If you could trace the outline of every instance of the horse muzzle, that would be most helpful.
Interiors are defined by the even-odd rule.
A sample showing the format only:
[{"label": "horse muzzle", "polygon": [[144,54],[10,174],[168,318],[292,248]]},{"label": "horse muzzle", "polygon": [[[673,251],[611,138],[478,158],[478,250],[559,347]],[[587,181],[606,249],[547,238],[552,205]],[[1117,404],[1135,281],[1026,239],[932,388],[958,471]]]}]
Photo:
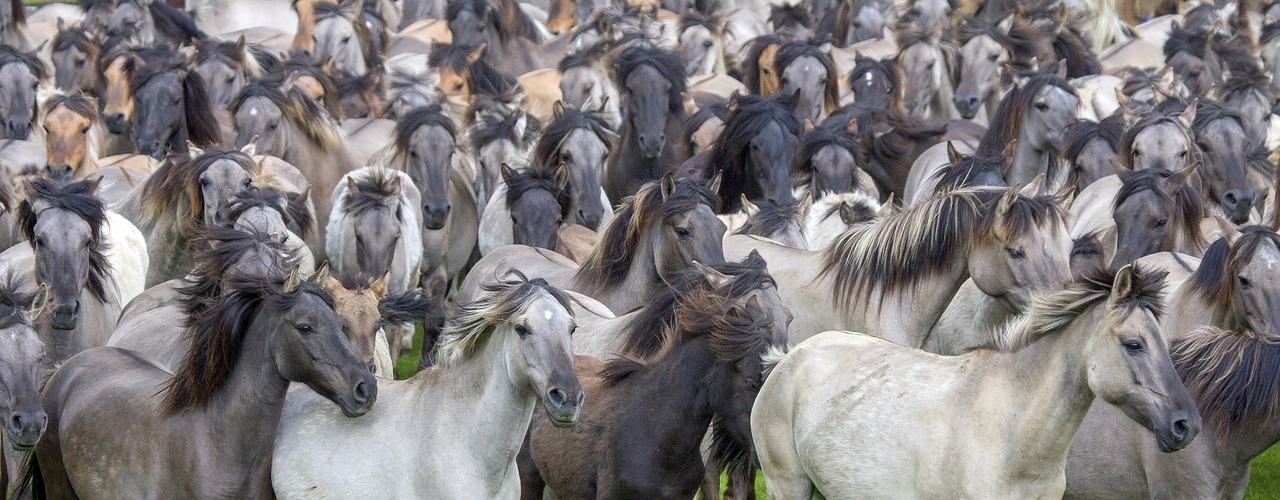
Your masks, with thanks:
[{"label": "horse muzzle", "polygon": [[32,125],[30,119],[25,117],[11,118],[7,120],[5,130],[6,138],[10,139],[27,140],[32,130]]},{"label": "horse muzzle", "polygon": [[451,205],[445,204],[441,206],[429,205],[424,205],[423,210],[423,219],[425,227],[430,230],[441,230],[445,225],[451,210]]},{"label": "horse muzzle", "polygon": [[971,96],[958,95],[953,98],[953,103],[962,118],[967,120],[972,118],[976,115],[981,103],[979,97],[975,95]]},{"label": "horse muzzle", "polygon": [[127,123],[127,119],[123,113],[107,113],[101,118],[104,124],[110,133],[119,135],[125,133]]},{"label": "horse muzzle", "polygon": [[572,427],[576,424],[585,396],[580,387],[575,391],[567,392],[558,388],[551,388],[543,399],[548,418],[553,426],[560,428]]},{"label": "horse muzzle", "polygon": [[1169,426],[1153,429],[1159,449],[1165,453],[1171,453],[1184,448],[1190,444],[1201,429],[1201,422],[1198,414],[1187,414],[1183,412],[1178,412],[1172,417]]},{"label": "horse muzzle", "polygon": [[46,165],[44,168],[44,174],[50,179],[59,182],[69,182],[73,179],[74,167],[65,163],[61,165]]},{"label": "horse muzzle", "polygon": [[13,412],[6,423],[6,432],[12,449],[19,451],[29,451],[34,448],[46,430],[48,419],[46,414],[40,409],[33,412]]},{"label": "horse muzzle", "polygon": [[377,385],[376,381],[371,373],[365,372],[358,380],[347,395],[338,399],[337,403],[344,415],[349,418],[359,417],[371,411],[377,396]]},{"label": "horse muzzle", "polygon": [[55,305],[50,313],[50,326],[55,329],[60,330],[71,330],[76,328],[80,311],[80,304],[78,300],[70,304],[59,304]]}]

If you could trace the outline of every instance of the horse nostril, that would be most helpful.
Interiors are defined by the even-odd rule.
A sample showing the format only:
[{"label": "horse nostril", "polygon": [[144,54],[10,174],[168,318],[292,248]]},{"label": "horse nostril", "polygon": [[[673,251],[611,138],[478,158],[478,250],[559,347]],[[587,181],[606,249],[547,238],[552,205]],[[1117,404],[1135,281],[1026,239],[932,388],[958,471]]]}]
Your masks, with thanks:
[{"label": "horse nostril", "polygon": [[562,390],[557,388],[552,388],[554,389],[549,390],[547,395],[548,399],[554,406],[558,407],[563,406],[566,398],[566,394]]},{"label": "horse nostril", "polygon": [[371,374],[377,375],[377,368],[374,360],[370,359],[367,363],[367,367]]},{"label": "horse nostril", "polygon": [[1175,438],[1180,441],[1186,438],[1189,431],[1189,425],[1186,419],[1177,419],[1173,424],[1171,430]]},{"label": "horse nostril", "polygon": [[968,105],[971,107],[975,107],[979,105],[979,100],[977,96],[973,97],[970,97],[968,101]]},{"label": "horse nostril", "polygon": [[366,404],[369,400],[369,393],[368,384],[362,380],[357,382],[353,388],[352,395],[353,393],[353,399],[359,404]]}]

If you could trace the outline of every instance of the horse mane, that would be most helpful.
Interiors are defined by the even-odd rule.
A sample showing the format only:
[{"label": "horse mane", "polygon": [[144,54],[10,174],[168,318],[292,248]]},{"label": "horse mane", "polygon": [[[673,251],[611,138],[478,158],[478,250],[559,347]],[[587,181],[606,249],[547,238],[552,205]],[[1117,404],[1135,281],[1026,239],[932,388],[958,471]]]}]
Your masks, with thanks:
[{"label": "horse mane", "polygon": [[1175,369],[1191,394],[1204,420],[1216,422],[1215,431],[1219,447],[1234,428],[1272,417],[1280,408],[1280,339],[1273,333],[1229,332],[1210,326],[1204,326],[1185,337],[1173,340],[1170,350]]},{"label": "horse mane", "polygon": [[813,15],[809,11],[807,7],[798,2],[794,4],[771,4],[768,19],[769,24],[775,31],[780,27],[793,24],[808,29],[812,29],[814,25]]},{"label": "horse mane", "polygon": [[[211,39],[207,39],[196,42],[196,53],[194,63],[198,65],[215,60],[220,61],[232,68],[239,68],[241,73],[250,78],[261,78],[265,73],[265,69],[273,65],[276,61],[268,61],[270,64],[263,65],[259,59],[259,55],[253,48],[241,45],[233,41],[219,41]],[[270,56],[273,60],[275,56]]]},{"label": "horse mane", "polygon": [[519,127],[519,122],[524,116],[525,111],[519,108],[513,112],[505,115],[483,114],[468,130],[468,135],[470,147],[476,150],[496,140],[508,140],[519,146],[527,146],[535,135],[529,132],[528,127],[523,128]]},{"label": "horse mane", "polygon": [[[185,321],[185,335],[190,339],[190,346],[181,364],[163,389],[163,415],[173,415],[202,406],[222,387],[236,367],[245,338],[257,317],[266,308],[281,311],[294,307],[303,295],[309,294],[320,298],[331,310],[334,306],[332,298],[322,287],[307,281],[301,282],[294,291],[284,292],[282,276],[267,277],[229,276],[222,281],[224,294],[204,300],[196,299],[182,290],[184,311],[188,314]],[[195,308],[194,304],[208,300],[207,304]]]},{"label": "horse mane", "polygon": [[1162,48],[1166,61],[1172,58],[1178,53],[1184,51],[1197,58],[1204,60],[1209,52],[1212,34],[1211,32],[1197,31],[1174,24]]},{"label": "horse mane", "polygon": [[265,80],[260,80],[247,84],[232,100],[229,106],[229,111],[234,117],[248,99],[256,97],[264,98],[279,108],[285,117],[302,132],[307,139],[325,151],[331,151],[341,146],[344,134],[339,126],[328,113],[296,88],[284,92],[273,83]]},{"label": "horse mane", "polygon": [[[497,33],[501,34],[505,33],[507,37],[515,37],[524,38],[535,43],[542,43],[540,32],[535,23],[524,11],[515,0],[494,0],[498,15],[493,20],[494,26],[500,28]],[[501,43],[509,43],[505,37]]]},{"label": "horse mane", "polygon": [[990,37],[997,43],[1007,48],[1011,47],[1013,43],[1011,36],[998,28],[996,23],[992,23],[975,16],[966,16],[958,23],[955,35],[957,44],[964,45],[973,39],[984,35]]},{"label": "horse mane", "polygon": [[[1192,274],[1188,282],[1191,290],[1207,304],[1215,306],[1226,306],[1239,290],[1239,285],[1236,278],[1257,251],[1267,242],[1280,247],[1280,235],[1268,227],[1257,225],[1251,225],[1240,229],[1241,234],[1233,245],[1224,238],[1219,239],[1206,250],[1199,267]],[[1226,328],[1238,330],[1246,329],[1248,325],[1232,324]],[[1234,322],[1234,318],[1228,317],[1228,321]]]},{"label": "horse mane", "polygon": [[560,218],[568,219],[572,201],[571,191],[568,185],[561,187],[558,183],[556,177],[556,171],[560,162],[548,163],[534,163],[523,169],[516,169],[514,177],[504,178],[507,184],[506,201],[508,208],[512,206],[523,196],[530,191],[539,189],[549,192],[556,200],[560,208]]},{"label": "horse mane", "polygon": [[793,95],[781,93],[769,98],[749,94],[735,96],[729,105],[730,111],[723,130],[711,147],[706,170],[713,174],[718,171],[723,174],[723,186],[730,188],[721,190],[719,194],[723,206],[736,206],[742,186],[751,182],[751,173],[748,169],[748,153],[750,141],[772,123],[777,123],[783,130],[795,137],[800,137],[801,128],[789,105]]},{"label": "horse mane", "polygon": [[[985,345],[976,349],[993,350],[1001,352],[1015,352],[1032,344],[1042,337],[1058,331],[1093,308],[1106,302],[1110,296],[1118,269],[1093,269],[1064,289],[1054,292],[1033,294],[1027,313],[1012,320],[1003,327],[995,330],[990,341]],[[1113,304],[1126,316],[1136,311],[1150,312],[1158,322],[1163,313],[1164,272],[1133,264],[1130,292]]]},{"label": "horse mane", "polygon": [[687,91],[687,81],[678,53],[647,44],[640,44],[629,47],[614,59],[616,81],[620,89],[624,89],[628,78],[633,71],[642,66],[647,65],[652,67],[665,79],[671,84],[668,91],[669,97],[669,112],[677,116],[683,116],[684,107],[682,94]]},{"label": "horse mane", "polygon": [[370,169],[365,175],[354,175],[349,177],[353,182],[356,192],[346,191],[340,204],[343,212],[348,215],[354,215],[371,208],[387,206],[389,199],[395,208],[399,211],[401,191],[406,188],[401,181],[400,172],[391,169],[381,168]]},{"label": "horse mane", "polygon": [[50,111],[57,109],[59,107],[65,107],[73,112],[89,119],[91,123],[98,123],[98,112],[94,103],[90,98],[78,93],[66,94],[58,93],[50,96],[44,103],[43,109]]},{"label": "horse mane", "polygon": [[[844,127],[832,127],[820,126],[805,132],[801,138],[799,149],[792,170],[793,180],[797,180],[802,183],[812,178],[814,156],[827,147],[832,146],[846,150],[851,154],[857,164],[862,164],[862,154],[856,135]],[[858,176],[854,176],[852,190],[857,191],[868,187],[856,185],[859,180]]]},{"label": "horse mane", "polygon": [[27,186],[34,192],[19,204],[17,215],[17,224],[23,237],[34,247],[34,232],[40,213],[35,211],[32,201],[37,201],[50,207],[69,211],[89,224],[94,245],[89,250],[89,267],[87,287],[92,295],[101,302],[106,302],[107,278],[111,271],[111,267],[105,255],[109,248],[109,243],[103,240],[101,235],[102,227],[106,220],[106,206],[96,195],[97,182],[83,180],[62,185],[48,178],[36,178],[28,181]]},{"label": "horse mane", "polygon": [[473,48],[453,44],[433,43],[428,57],[430,68],[445,68],[456,73],[467,74],[471,84],[473,93],[499,95],[510,91],[514,84],[510,79],[491,66],[483,57],[471,62],[467,61]]},{"label": "horse mane", "polygon": [[89,35],[87,30],[81,27],[70,27],[58,32],[53,38],[51,52],[55,53],[73,48],[75,48],[85,53],[87,61],[96,59],[96,55],[100,48],[97,42]]},{"label": "horse mane", "polygon": [[820,40],[811,40],[809,41],[798,41],[785,43],[779,47],[774,63],[775,74],[781,77],[787,67],[797,59],[806,56],[816,59],[826,70],[827,78],[824,90],[824,102],[828,110],[839,106],[839,83],[834,63],[830,55],[822,49]]},{"label": "horse mane", "polygon": [[443,129],[456,140],[456,130],[452,121],[444,112],[439,104],[425,106],[419,106],[405,113],[396,124],[394,140],[395,157],[402,157],[407,153],[412,141],[413,135],[421,128],[425,126],[437,126]]},{"label": "horse mane", "polygon": [[[1141,117],[1137,122],[1127,128],[1121,137],[1117,151],[1122,165],[1126,168],[1132,170],[1133,166],[1133,144],[1139,134],[1148,128],[1165,123],[1170,123],[1183,133],[1193,155],[1198,155],[1199,151],[1193,133],[1189,128],[1184,126],[1179,118],[1179,114],[1185,110],[1187,103],[1171,99],[1163,102],[1150,112]],[[1200,113],[1197,106],[1197,115]]]},{"label": "horse mane", "polygon": [[[1243,69],[1233,69],[1226,78],[1225,82],[1217,82],[1218,94],[1223,101],[1234,95],[1256,90],[1263,95],[1265,99],[1274,101],[1280,94],[1280,85],[1273,81],[1270,75],[1255,67]],[[1200,108],[1197,108],[1197,118],[1200,113]]]},{"label": "horse mane", "polygon": [[573,313],[569,296],[564,292],[550,285],[542,278],[529,279],[519,271],[511,270],[499,280],[482,286],[478,297],[471,304],[459,305],[455,314],[447,323],[437,345],[437,359],[442,367],[452,366],[467,360],[498,326],[505,324],[523,312],[544,293],[555,299],[572,317]]},{"label": "horse mane", "polygon": [[722,102],[717,102],[700,108],[697,112],[685,119],[683,127],[683,138],[686,149],[690,151],[692,157],[692,146],[689,142],[693,134],[697,132],[708,120],[714,117],[719,118],[722,122],[727,119],[729,112],[727,104]]},{"label": "horse mane", "polygon": [[566,72],[570,69],[577,67],[589,67],[595,65],[609,55],[609,50],[614,42],[606,39],[603,39],[582,50],[565,55],[557,64],[557,69],[562,73]]},{"label": "horse mane", "polygon": [[1113,211],[1124,203],[1131,196],[1144,191],[1150,191],[1164,202],[1175,207],[1174,215],[1181,219],[1181,229],[1190,239],[1193,248],[1204,248],[1207,243],[1200,229],[1200,222],[1203,217],[1202,203],[1196,191],[1189,185],[1183,184],[1171,192],[1166,185],[1166,181],[1173,173],[1158,169],[1146,169],[1138,172],[1124,172],[1119,176],[1122,181],[1122,186],[1118,191],[1112,207]]},{"label": "horse mane", "polygon": [[658,181],[646,183],[631,197],[624,199],[622,204],[599,237],[598,241],[575,275],[575,284],[592,293],[603,291],[617,286],[625,280],[641,238],[654,223],[671,216],[691,210],[699,204],[707,204],[714,211],[719,212],[720,197],[700,182],[692,179],[682,178],[675,180],[675,189],[664,197]]},{"label": "horse mane", "polygon": [[759,75],[760,71],[759,60],[765,50],[770,46],[783,44],[783,38],[776,34],[766,34],[752,39],[745,44],[749,48],[746,59],[741,63],[742,82],[751,94],[761,94]]},{"label": "horse mane", "polygon": [[853,82],[864,74],[877,70],[883,73],[886,77],[892,90],[891,109],[896,110],[903,110],[902,103],[905,77],[895,58],[880,60],[864,57],[856,57],[854,66],[849,75],[849,81]]},{"label": "horse mane", "polygon": [[1274,22],[1262,26],[1261,32],[1259,36],[1259,44],[1266,45],[1273,41],[1278,36],[1280,36],[1280,22]]},{"label": "horse mane", "polygon": [[554,119],[542,130],[534,149],[532,160],[534,164],[559,164],[559,150],[563,142],[576,130],[584,129],[595,135],[606,147],[611,152],[618,136],[609,127],[601,113],[595,112],[585,112],[565,106],[560,117]]},{"label": "horse mane", "polygon": [[283,271],[285,262],[293,258],[283,244],[270,236],[256,231],[247,232],[228,227],[210,226],[200,230],[196,238],[203,244],[194,246],[199,249],[195,259],[196,267],[188,276],[183,278],[184,285],[178,289],[184,297],[185,310],[189,313],[196,312],[210,304],[209,300],[222,295],[223,288],[222,283],[231,267],[240,262],[250,250],[260,250],[273,257],[278,271]]},{"label": "horse mane", "polygon": [[444,314],[442,307],[436,301],[429,298],[419,289],[413,289],[400,294],[388,296],[378,301],[378,311],[384,323],[420,323],[435,326],[435,323],[427,323],[428,318],[442,319]]},{"label": "horse mane", "polygon": [[[146,7],[154,21],[154,26],[157,32],[169,38],[182,41],[184,43],[194,40],[202,40],[207,38],[206,34],[198,28],[193,18],[184,12],[173,7],[164,2],[147,2]],[[140,4],[141,0],[122,0],[126,1],[136,1]]]},{"label": "horse mane", "polygon": [[49,75],[48,69],[35,52],[25,52],[19,49],[9,45],[0,44],[0,67],[14,63],[22,64],[40,81],[46,80]]},{"label": "horse mane", "polygon": [[384,111],[384,116],[392,115],[396,105],[395,101],[411,90],[418,88],[423,89],[423,93],[433,104],[438,106],[443,100],[443,94],[439,88],[439,75],[428,71],[408,71],[398,68],[393,68],[389,74],[386,88],[387,102]]},{"label": "horse mane", "polygon": [[[858,121],[857,133],[860,149],[864,157],[881,164],[891,163],[904,156],[910,154],[916,143],[925,142],[937,142],[947,131],[946,125],[933,125],[899,110],[859,109],[857,115],[851,118]],[[827,121],[823,121],[823,127],[827,127]]]},{"label": "horse mane", "polygon": [[181,155],[171,156],[143,184],[141,193],[142,219],[152,224],[165,214],[171,213],[175,206],[185,194],[188,204],[186,216],[180,218],[180,222],[191,229],[202,225],[204,214],[203,195],[200,186],[200,176],[217,161],[224,160],[232,161],[252,176],[259,174],[259,165],[247,155],[238,151],[223,151],[209,148],[204,154],[193,158]]},{"label": "horse mane", "polygon": [[300,197],[295,199],[284,192],[274,188],[253,186],[242,190],[230,201],[227,207],[226,220],[231,221],[237,220],[243,213],[252,208],[259,207],[268,208],[277,212],[287,224],[295,225],[299,230],[299,236],[306,240],[314,229],[315,221],[305,204],[305,199]]},{"label": "horse mane", "polygon": [[1238,109],[1228,106],[1220,101],[1204,98],[1199,98],[1194,117],[1191,126],[1192,132],[1197,135],[1213,122],[1222,119],[1227,119],[1235,121],[1240,126],[1242,130],[1247,130],[1244,117]]},{"label": "horse mane", "polygon": [[[895,36],[899,50],[900,51],[919,43],[932,44],[932,37],[936,35],[931,27],[915,23],[905,25],[901,26],[895,31]],[[871,61],[876,61],[870,58],[859,58],[858,61],[864,60]],[[892,58],[885,60],[895,60]]]},{"label": "horse mane", "polygon": [[[369,14],[385,25],[385,21],[377,10],[375,2],[367,2],[360,0],[361,6],[360,10],[355,14],[354,18],[348,18],[343,10],[344,6],[337,2],[317,2],[313,4],[314,14],[316,22],[327,19],[334,18],[350,23],[361,47],[361,53],[371,67],[381,63],[382,55],[386,51],[386,47],[375,47],[373,35],[369,26],[364,19],[364,15]],[[370,10],[370,5],[376,8]],[[385,38],[381,41],[386,44]]]},{"label": "horse mane", "polygon": [[678,33],[695,26],[700,26],[706,29],[716,38],[724,37],[724,30],[727,25],[727,19],[722,15],[718,13],[708,13],[691,9],[680,15],[678,19]]},{"label": "horse mane", "polygon": [[9,180],[5,179],[6,180],[0,180],[0,213],[7,212],[16,208],[14,205],[15,199],[12,188],[9,183]]},{"label": "horse mane", "polygon": [[789,203],[781,204],[771,200],[761,200],[753,202],[759,209],[757,213],[751,217],[732,234],[767,236],[790,227],[800,227],[802,232],[804,227],[804,211],[800,200],[793,200]]},{"label": "horse mane", "polygon": [[[1033,106],[1036,96],[1045,88],[1056,87],[1074,96],[1078,96],[1075,90],[1063,77],[1056,75],[1057,64],[1052,64],[1041,70],[1030,73],[1026,82],[1009,91],[1000,102],[994,115],[990,120],[991,126],[981,140],[976,151],[982,154],[1001,154],[1008,144],[1018,139],[1022,129],[1024,116]],[[1059,157],[1060,151],[1051,151],[1050,169],[1054,168],[1058,162],[1053,160]],[[1053,178],[1055,174],[1051,171],[1046,176]]]},{"label": "horse mane", "polygon": [[204,80],[197,72],[187,69],[185,58],[174,52],[167,53],[161,52],[154,57],[141,60],[135,58],[126,61],[125,70],[129,76],[130,93],[137,97],[139,89],[158,76],[173,73],[181,86],[183,98],[185,125],[190,141],[200,147],[217,147],[221,142],[221,134],[217,119],[214,115],[212,104],[208,97]]},{"label": "horse mane", "polygon": [[1089,142],[1095,139],[1102,140],[1115,151],[1119,151],[1119,142],[1125,128],[1121,116],[1117,114],[1103,119],[1098,122],[1087,120],[1081,120],[1070,126],[1065,134],[1062,157],[1067,163],[1074,163]]},{"label": "horse mane", "polygon": [[1089,75],[1095,75],[1101,73],[1101,63],[1084,37],[1077,29],[1071,26],[1059,24],[1058,34],[1052,39],[1052,45],[1057,56],[1066,65],[1068,78],[1077,78]]},{"label": "horse mane", "polygon": [[998,177],[1002,177],[1008,166],[1002,154],[979,154],[975,153],[965,157],[957,164],[949,164],[933,174],[933,178],[937,180],[934,195],[942,194],[960,188],[976,186],[972,183],[978,174],[987,171],[994,171]]},{"label": "horse mane", "polygon": [[1008,190],[1001,188],[966,188],[948,192],[914,206],[876,220],[871,224],[855,226],[839,236],[825,252],[820,276],[834,274],[834,300],[837,308],[849,309],[858,305],[857,296],[877,289],[886,292],[913,289],[929,278],[947,269],[954,260],[967,253],[977,244],[998,229],[1010,239],[1016,239],[1038,227],[1065,223],[1064,210],[1049,196],[1026,197],[1019,194],[1002,220],[996,221],[995,206]]},{"label": "horse mane", "polygon": [[11,270],[0,279],[0,330],[8,329],[18,325],[32,327],[32,318],[28,317],[26,309],[31,306],[34,296],[33,294],[24,293],[20,291],[27,286],[27,280]]},{"label": "horse mane", "polygon": [[277,87],[294,73],[312,78],[322,87],[324,108],[334,120],[342,117],[340,94],[337,89],[336,79],[324,68],[324,61],[317,60],[310,52],[304,49],[294,49],[289,52],[287,57],[276,64],[272,72],[266,79],[272,85]]}]

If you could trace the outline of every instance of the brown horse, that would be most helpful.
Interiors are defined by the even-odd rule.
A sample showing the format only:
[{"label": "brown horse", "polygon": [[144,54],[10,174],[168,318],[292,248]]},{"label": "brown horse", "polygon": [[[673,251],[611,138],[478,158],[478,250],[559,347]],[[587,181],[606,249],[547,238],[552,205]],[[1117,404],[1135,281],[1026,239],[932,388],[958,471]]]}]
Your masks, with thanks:
[{"label": "brown horse", "polygon": [[101,148],[102,134],[98,121],[97,100],[78,94],[57,94],[45,101],[45,113],[40,123],[45,133],[46,157],[45,175],[53,179],[68,180],[85,176],[98,168],[97,162]]},{"label": "brown horse", "polygon": [[[350,418],[369,412],[377,396],[377,385],[364,360],[359,359],[344,334],[345,321],[332,310],[332,299],[316,284],[302,281],[296,270],[287,278],[237,278],[224,283],[224,294],[210,302],[188,299],[190,348],[180,368],[171,374],[140,353],[109,347],[91,350],[63,365],[51,378],[41,399],[50,420],[46,438],[37,447],[33,487],[51,497],[207,497],[227,494],[242,498],[271,496],[269,455],[290,381],[304,383],[333,402]],[[123,454],[137,460],[115,460]]]}]

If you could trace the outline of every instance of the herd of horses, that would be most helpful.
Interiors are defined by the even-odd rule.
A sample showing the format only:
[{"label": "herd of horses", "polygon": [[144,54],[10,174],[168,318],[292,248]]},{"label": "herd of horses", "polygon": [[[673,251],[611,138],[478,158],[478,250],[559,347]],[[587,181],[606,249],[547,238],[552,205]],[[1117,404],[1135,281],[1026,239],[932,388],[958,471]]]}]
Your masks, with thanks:
[{"label": "herd of horses", "polygon": [[1280,1],[924,0],[197,0],[180,8],[155,0],[90,0],[32,8],[11,0],[0,19],[0,480],[9,498],[755,498],[758,474],[770,498],[1244,498],[1252,460],[1280,441],[1280,81]]}]

